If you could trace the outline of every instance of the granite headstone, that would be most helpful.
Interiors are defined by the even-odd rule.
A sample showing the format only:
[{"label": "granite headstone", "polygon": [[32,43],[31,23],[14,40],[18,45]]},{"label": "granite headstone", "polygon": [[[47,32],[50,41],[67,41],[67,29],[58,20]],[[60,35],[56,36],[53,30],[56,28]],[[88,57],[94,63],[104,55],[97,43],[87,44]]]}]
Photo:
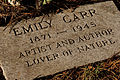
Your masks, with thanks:
[{"label": "granite headstone", "polygon": [[11,28],[11,26],[9,26],[4,32],[4,27],[0,27],[0,62],[5,76],[7,80],[31,80],[37,77],[38,76],[44,76],[51,75],[58,72],[75,67],[81,66],[90,63],[103,60],[109,58],[119,51],[120,49],[120,13],[115,5],[113,1],[107,1],[105,2],[104,2],[93,4],[88,5],[80,6],[73,11],[67,10],[55,15],[51,14],[45,15],[46,16],[37,17],[34,19],[30,19],[26,21],[24,20],[15,25],[12,29],[10,33],[9,32]]}]

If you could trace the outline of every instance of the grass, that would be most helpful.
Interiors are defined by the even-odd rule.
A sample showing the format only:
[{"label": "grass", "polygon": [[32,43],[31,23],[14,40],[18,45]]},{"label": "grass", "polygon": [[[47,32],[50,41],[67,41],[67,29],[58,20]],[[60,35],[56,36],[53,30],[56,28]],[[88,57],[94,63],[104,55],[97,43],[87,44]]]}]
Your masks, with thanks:
[{"label": "grass", "polygon": [[[49,4],[44,5],[38,10],[33,6],[27,6],[29,5],[24,6],[24,5],[18,7],[14,7],[12,6],[1,2],[0,5],[0,26],[13,25],[20,21],[20,20],[25,19],[33,18],[37,16],[39,16],[45,14],[51,13],[55,14],[61,12],[63,10],[70,8],[74,8],[81,5],[94,3],[102,1],[107,1],[105,0],[51,0],[53,1]],[[78,67],[76,67],[72,69],[67,70],[62,72],[40,78],[39,77],[33,80],[120,80],[120,56],[114,56],[110,58],[106,60],[105,60],[90,64]],[[114,1],[119,9],[120,9],[120,0],[114,0]],[[0,80],[5,80],[2,74],[2,70],[0,68]]]},{"label": "grass", "polygon": [[[28,5],[29,0],[28,1],[26,0],[27,2],[26,4],[25,0],[23,0],[24,2],[25,3],[21,3],[21,6],[15,7],[12,6],[5,3],[0,0],[0,26],[6,26],[13,25],[22,20],[22,19],[26,19],[33,18],[37,16],[42,16],[40,15],[51,13],[55,14],[61,12],[63,10],[70,8],[75,8],[77,6],[87,4],[98,2],[103,1],[108,1],[106,0],[51,0],[51,3],[47,4],[45,2],[45,0],[43,4],[46,4],[44,5],[42,5],[39,9],[39,10],[36,9],[34,4],[32,4]],[[120,1],[119,0],[115,0],[113,1],[117,4],[115,5],[119,5],[120,3]],[[36,0],[32,0],[34,1]],[[46,0],[48,1],[50,0]],[[34,3],[33,1],[32,3]]]}]

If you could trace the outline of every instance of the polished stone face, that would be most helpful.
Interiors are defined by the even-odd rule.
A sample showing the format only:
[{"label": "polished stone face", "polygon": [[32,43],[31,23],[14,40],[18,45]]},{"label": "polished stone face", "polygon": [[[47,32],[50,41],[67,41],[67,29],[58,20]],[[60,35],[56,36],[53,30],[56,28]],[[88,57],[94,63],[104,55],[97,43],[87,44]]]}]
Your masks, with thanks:
[{"label": "polished stone face", "polygon": [[11,31],[11,26],[10,26],[4,31],[3,32],[4,27],[0,27],[0,58],[1,66],[4,72],[4,74],[7,80],[31,80],[37,77],[38,76],[44,76],[51,75],[58,72],[75,67],[81,66],[90,63],[103,60],[111,57],[118,52],[119,52],[120,46],[120,13],[117,9],[115,5],[112,1],[106,1],[108,2],[103,2],[89,5],[79,6],[79,7],[74,10],[76,11],[70,12],[69,10],[65,10],[63,13],[55,14],[57,15],[50,14],[39,17],[25,21],[24,20],[15,25]]}]

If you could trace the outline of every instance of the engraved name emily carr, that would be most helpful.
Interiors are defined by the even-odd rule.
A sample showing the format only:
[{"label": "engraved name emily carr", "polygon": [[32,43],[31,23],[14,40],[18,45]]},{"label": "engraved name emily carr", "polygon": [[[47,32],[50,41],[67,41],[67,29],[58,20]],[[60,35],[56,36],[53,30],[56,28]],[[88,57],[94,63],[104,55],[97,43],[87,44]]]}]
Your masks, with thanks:
[{"label": "engraved name emily carr", "polygon": [[[17,28],[14,28],[13,31],[15,36],[18,36],[29,33],[40,30],[45,30],[43,29],[51,28],[52,26],[52,20],[48,20],[46,21],[43,17],[42,21],[38,22],[39,23],[30,24],[30,25]],[[62,17],[63,22],[68,23],[69,23],[80,20],[87,18],[89,18],[95,15],[96,13],[97,12],[93,9],[88,9],[90,10],[82,11],[75,13],[74,12],[69,15],[67,15],[67,14]],[[54,46],[57,46],[53,49],[56,49],[62,47],[62,44],[58,42],[54,42],[53,44],[49,44],[44,46],[39,47],[35,47],[34,49],[29,50],[25,50],[25,52],[20,52],[19,56],[19,60],[20,58],[24,58],[31,55],[32,57],[32,54],[35,55],[38,53],[43,53],[49,50],[52,50]],[[38,62],[40,61],[44,62],[45,60],[49,61],[54,60],[60,57],[60,55],[59,55],[60,53],[52,53],[54,54],[50,54],[45,56],[41,56],[39,60],[38,58],[36,63],[36,59],[33,59],[32,62],[34,63],[30,64],[29,61],[24,61],[27,63],[28,67],[31,65],[36,64],[40,63]],[[68,54],[66,55],[68,56],[72,54],[72,50],[68,49],[70,50],[64,50],[61,52],[63,55],[63,56],[67,56],[64,54]],[[71,45],[75,43],[76,43],[76,41],[72,39],[68,39],[68,41],[70,44]],[[76,32],[76,29],[81,26],[78,26],[72,29],[74,29],[74,32]],[[95,26],[97,25],[91,22],[91,24],[90,22],[91,26]],[[63,41],[61,42],[63,42],[63,46],[64,48],[64,44],[65,44],[67,43]],[[109,34],[109,29],[108,31],[104,31],[107,32],[106,35]],[[49,34],[47,35],[50,37],[51,37]],[[95,35],[97,36],[97,32]],[[77,40],[80,40],[80,36],[79,39]],[[95,37],[93,36],[92,36],[93,38]],[[53,58],[50,57],[52,56]],[[104,36],[104,33],[103,34]],[[79,41],[78,42],[79,44]]]},{"label": "engraved name emily carr", "polygon": [[[23,26],[18,28],[18,27],[13,29],[13,32],[15,36],[18,36],[29,33],[40,30],[42,30],[52,27],[52,20],[47,20],[49,21],[44,20],[44,17],[40,22],[32,24],[30,24],[27,26]],[[63,16],[63,21],[66,23],[68,23],[80,20],[87,18],[89,18],[95,15],[96,14],[96,10],[92,9],[87,10],[78,12],[77,13],[79,14],[74,14],[76,13],[72,12],[72,15],[67,15],[67,14]]]}]

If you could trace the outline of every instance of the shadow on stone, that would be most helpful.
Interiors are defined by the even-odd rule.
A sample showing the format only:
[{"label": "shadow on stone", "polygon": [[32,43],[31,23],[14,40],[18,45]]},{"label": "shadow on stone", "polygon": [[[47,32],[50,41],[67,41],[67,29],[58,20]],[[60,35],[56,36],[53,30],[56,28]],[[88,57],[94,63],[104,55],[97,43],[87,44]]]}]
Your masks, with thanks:
[{"label": "shadow on stone", "polygon": [[3,72],[1,68],[0,69],[0,80],[6,80],[4,76],[3,77]]}]

